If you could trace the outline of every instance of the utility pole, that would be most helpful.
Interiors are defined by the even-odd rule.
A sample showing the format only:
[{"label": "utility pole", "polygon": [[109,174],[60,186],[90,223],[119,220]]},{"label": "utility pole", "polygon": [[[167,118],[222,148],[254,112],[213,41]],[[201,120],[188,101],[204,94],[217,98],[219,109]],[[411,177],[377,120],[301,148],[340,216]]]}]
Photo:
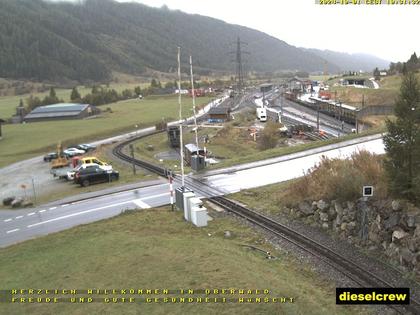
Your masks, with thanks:
[{"label": "utility pole", "polygon": [[33,193],[34,199],[34,203],[36,203],[36,195],[35,184],[34,177],[32,177],[32,183]]},{"label": "utility pole", "polygon": [[129,147],[132,159],[132,164],[133,174],[136,175],[136,169],[134,159],[134,148],[133,144],[130,144]]},{"label": "utility pole", "polygon": [[[193,77],[192,60],[192,56],[190,56],[190,67],[191,85],[192,91],[193,109],[194,116],[195,132],[195,140],[197,149],[198,150],[199,143],[198,142],[198,129],[196,115],[196,109],[195,96],[194,81]],[[198,151],[197,150],[197,155],[198,155]]]},{"label": "utility pole", "polygon": [[182,112],[181,91],[181,70],[180,51],[180,47],[178,47],[177,59],[178,65],[178,95],[179,113],[180,133],[180,149],[181,169],[181,175],[182,189],[186,188],[185,187],[184,168],[184,164],[183,143],[183,129]]},{"label": "utility pole", "polygon": [[319,135],[320,129],[320,112],[319,108],[320,106],[318,101],[317,104],[317,130]]}]

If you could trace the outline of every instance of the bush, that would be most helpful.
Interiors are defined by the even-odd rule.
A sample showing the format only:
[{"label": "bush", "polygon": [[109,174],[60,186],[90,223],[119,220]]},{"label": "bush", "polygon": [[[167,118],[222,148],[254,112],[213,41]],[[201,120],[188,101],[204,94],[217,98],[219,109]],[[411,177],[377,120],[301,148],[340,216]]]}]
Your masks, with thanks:
[{"label": "bush", "polygon": [[366,151],[362,151],[353,154],[350,158],[345,160],[335,159],[329,159],[323,156],[320,163],[312,168],[301,178],[291,185],[289,189],[289,196],[291,201],[312,200],[324,199],[329,200],[337,199],[342,201],[349,200],[353,200],[361,197],[362,186],[367,185],[373,185],[375,188],[375,196],[380,198],[387,196],[387,190],[386,177],[383,168],[383,158]]},{"label": "bush", "polygon": [[272,148],[276,147],[279,138],[278,133],[279,125],[275,123],[269,122],[268,122],[263,130],[260,134],[258,144],[259,149],[262,150],[272,149]]}]

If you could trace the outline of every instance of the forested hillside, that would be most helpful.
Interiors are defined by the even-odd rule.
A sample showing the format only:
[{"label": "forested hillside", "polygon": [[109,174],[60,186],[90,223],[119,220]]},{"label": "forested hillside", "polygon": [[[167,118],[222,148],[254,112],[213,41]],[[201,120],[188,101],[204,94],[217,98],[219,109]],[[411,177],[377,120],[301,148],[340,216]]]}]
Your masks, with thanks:
[{"label": "forested hillside", "polygon": [[[295,47],[261,32],[237,25],[232,25],[216,19],[160,8],[153,8],[137,3],[120,3],[109,0],[87,0],[77,4],[62,2],[48,2],[40,0],[0,0],[0,77],[37,79],[54,81],[62,79],[103,81],[109,79],[112,70],[134,74],[141,74],[148,68],[165,72],[173,72],[176,61],[176,46],[182,47],[185,65],[189,54],[194,55],[196,70],[202,73],[213,70],[231,71],[234,69],[230,52],[235,50],[234,42],[239,37],[248,44],[245,49],[251,54],[245,56],[245,70],[252,71],[301,70],[306,71],[322,71],[325,63],[324,59],[312,53]],[[327,65],[330,72],[338,72],[341,68],[328,60]]]},{"label": "forested hillside", "polygon": [[382,69],[385,69],[389,67],[390,62],[386,60],[368,54],[358,53],[351,54],[347,53],[342,53],[329,50],[309,49],[303,49],[309,52],[313,53],[320,57],[325,59],[337,65],[340,65],[340,68],[345,71],[357,71],[362,70],[367,72],[371,72],[375,67]]}]

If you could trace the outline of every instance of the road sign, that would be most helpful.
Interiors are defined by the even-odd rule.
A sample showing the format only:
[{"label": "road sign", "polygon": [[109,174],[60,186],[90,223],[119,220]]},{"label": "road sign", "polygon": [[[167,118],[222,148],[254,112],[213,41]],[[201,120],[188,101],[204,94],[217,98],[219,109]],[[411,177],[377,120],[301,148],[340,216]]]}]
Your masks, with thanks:
[{"label": "road sign", "polygon": [[373,186],[363,186],[363,197],[369,197],[373,196]]}]

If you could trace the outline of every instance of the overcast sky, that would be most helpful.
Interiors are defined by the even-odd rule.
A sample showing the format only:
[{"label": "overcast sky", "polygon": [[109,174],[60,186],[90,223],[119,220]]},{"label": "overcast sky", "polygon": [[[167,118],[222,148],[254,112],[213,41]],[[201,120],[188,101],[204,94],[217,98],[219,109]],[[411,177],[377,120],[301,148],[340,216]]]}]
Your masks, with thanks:
[{"label": "overcast sky", "polygon": [[[159,7],[165,4],[171,9],[177,9],[190,13],[197,13],[259,30],[285,41],[290,44],[301,47],[325,49],[351,53],[358,52],[370,53],[382,58],[393,61],[406,61],[413,52],[420,53],[420,43],[418,36],[420,13],[420,6],[400,5],[328,5],[316,5],[314,0],[261,0],[255,1],[243,0],[134,0],[152,6]],[[128,0],[117,0],[122,1],[128,2]]]},{"label": "overcast sky", "polygon": [[[190,13],[195,13],[220,19],[230,23],[242,25],[262,31],[287,42],[292,45],[300,47],[325,49],[353,53],[359,52],[372,54],[390,61],[406,61],[415,50],[418,56],[420,52],[420,43],[418,36],[420,13],[420,5],[317,5],[314,0],[172,0],[116,0],[122,2],[138,2],[148,5],[158,7],[166,5],[171,9],[177,9]],[[385,4],[386,0],[382,0]]]}]

